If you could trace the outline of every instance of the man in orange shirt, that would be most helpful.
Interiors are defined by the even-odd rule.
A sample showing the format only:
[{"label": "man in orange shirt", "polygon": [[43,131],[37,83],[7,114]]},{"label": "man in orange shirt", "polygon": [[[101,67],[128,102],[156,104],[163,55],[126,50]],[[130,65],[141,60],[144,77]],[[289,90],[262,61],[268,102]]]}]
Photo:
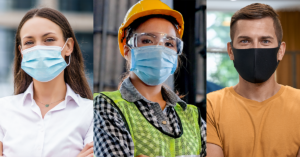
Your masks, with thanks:
[{"label": "man in orange shirt", "polygon": [[227,50],[231,60],[233,60],[234,65],[239,74],[239,82],[236,86],[230,87],[208,94],[207,99],[207,157],[296,157],[300,157],[300,91],[291,87],[278,84],[275,79],[275,71],[285,52],[286,44],[282,40],[282,28],[277,13],[269,6],[264,4],[256,3],[247,6],[236,12],[232,17],[230,27],[230,35],[232,41],[227,44]]}]

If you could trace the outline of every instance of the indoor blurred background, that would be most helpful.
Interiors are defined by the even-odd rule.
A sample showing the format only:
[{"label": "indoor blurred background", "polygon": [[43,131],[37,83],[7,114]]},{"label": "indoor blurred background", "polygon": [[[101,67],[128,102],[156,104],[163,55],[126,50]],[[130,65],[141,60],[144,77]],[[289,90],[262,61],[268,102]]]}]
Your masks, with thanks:
[{"label": "indoor blurred background", "polygon": [[62,12],[66,17],[70,23],[74,31],[79,44],[82,51],[85,62],[85,68],[89,83],[91,88],[93,88],[93,21],[93,0],[0,0],[0,97],[8,96],[13,94],[13,71],[14,45],[14,39],[16,31],[20,21],[27,11],[33,8],[48,7],[53,8]]},{"label": "indoor blurred background", "polygon": [[236,71],[227,53],[227,42],[230,42],[230,24],[231,16],[238,10],[250,4],[259,2],[260,3],[268,4],[276,10],[279,15],[283,30],[283,39],[286,43],[286,53],[282,61],[280,62],[276,72],[276,78],[278,83],[291,86],[300,89],[300,28],[300,0],[286,0],[282,1],[266,0],[261,1],[249,0],[207,0],[207,81],[209,81],[207,86],[211,85],[215,89],[236,85],[239,79]]},{"label": "indoor blurred background", "polygon": [[[183,99],[188,103],[196,105],[203,108],[202,111],[206,112],[205,105],[201,102],[205,102],[206,74],[206,17],[206,0],[160,0],[179,12],[184,16],[185,28],[183,37],[184,47],[183,53],[186,58],[182,57],[183,63],[179,73],[170,76],[166,83],[171,88],[177,91],[182,95],[186,95]],[[103,91],[110,91],[117,90],[123,74],[126,69],[125,63],[126,64],[125,60],[119,52],[118,41],[117,42],[118,29],[122,22],[128,9],[139,0],[94,0],[94,92],[97,93]],[[205,117],[206,113],[201,115]]]}]

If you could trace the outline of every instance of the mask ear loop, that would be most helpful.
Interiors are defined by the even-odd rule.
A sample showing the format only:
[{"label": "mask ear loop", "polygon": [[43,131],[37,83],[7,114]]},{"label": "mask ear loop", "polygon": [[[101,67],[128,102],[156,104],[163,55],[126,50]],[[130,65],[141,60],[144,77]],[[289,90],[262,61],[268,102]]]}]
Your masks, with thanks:
[{"label": "mask ear loop", "polygon": [[[278,52],[281,46],[282,41],[279,41],[278,44]],[[277,67],[278,65],[280,61],[281,60],[277,60],[278,64],[277,63]]]},{"label": "mask ear loop", "polygon": [[[61,50],[62,51],[66,45],[67,42],[69,38],[68,37],[64,45]],[[71,53],[69,56],[69,63],[66,65],[69,66],[71,58]]]},{"label": "mask ear loop", "polygon": [[69,63],[66,65],[69,66],[71,58],[71,53],[69,56]]},{"label": "mask ear loop", "polygon": [[62,51],[66,45],[67,42],[69,38],[68,37],[64,45],[61,50]]}]

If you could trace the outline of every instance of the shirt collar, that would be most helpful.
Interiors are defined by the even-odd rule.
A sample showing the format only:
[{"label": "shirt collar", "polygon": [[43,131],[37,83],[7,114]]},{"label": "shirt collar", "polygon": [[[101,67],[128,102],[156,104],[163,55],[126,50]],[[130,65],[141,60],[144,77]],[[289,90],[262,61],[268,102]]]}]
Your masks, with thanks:
[{"label": "shirt collar", "polygon": [[[130,102],[135,102],[139,100],[142,100],[148,103],[155,103],[153,102],[148,100],[142,95],[141,95],[131,82],[129,78],[126,78],[122,83],[120,88],[120,92],[122,96],[122,98]],[[162,93],[163,97],[167,103],[174,107],[176,104],[177,103],[185,110],[187,106],[187,104],[182,100],[170,89],[164,86],[162,86]]]},{"label": "shirt collar", "polygon": [[79,95],[75,93],[67,83],[66,82],[67,90],[66,96],[65,99],[66,104],[68,101],[73,99],[78,106],[80,106],[79,100],[78,96],[79,98]]},{"label": "shirt collar", "polygon": [[25,105],[25,101],[29,101],[30,105],[32,103],[33,97],[33,83],[32,81],[24,93],[22,100],[22,105]]},{"label": "shirt collar", "polygon": [[[80,106],[79,100],[78,98],[78,94],[75,93],[67,83],[66,84],[67,88],[67,92],[65,98],[65,103],[70,102],[68,101],[74,100],[77,105]],[[25,102],[25,101],[29,101],[29,103],[32,103],[33,99],[33,82],[31,82],[31,83],[28,87],[26,91],[25,91],[22,99],[22,103],[24,106]]]}]

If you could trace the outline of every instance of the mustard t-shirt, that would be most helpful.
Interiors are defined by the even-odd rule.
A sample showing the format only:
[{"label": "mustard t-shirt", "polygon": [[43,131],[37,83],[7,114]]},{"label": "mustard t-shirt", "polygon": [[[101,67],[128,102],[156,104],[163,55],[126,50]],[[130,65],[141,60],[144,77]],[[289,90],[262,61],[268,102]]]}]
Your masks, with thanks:
[{"label": "mustard t-shirt", "polygon": [[220,146],[223,150],[225,157],[296,157],[297,154],[300,147],[300,90],[287,86],[281,86],[280,90],[272,97],[262,102],[259,102],[245,98],[236,93],[232,87],[228,87],[218,91],[208,94],[207,99],[207,143],[212,143]]}]

